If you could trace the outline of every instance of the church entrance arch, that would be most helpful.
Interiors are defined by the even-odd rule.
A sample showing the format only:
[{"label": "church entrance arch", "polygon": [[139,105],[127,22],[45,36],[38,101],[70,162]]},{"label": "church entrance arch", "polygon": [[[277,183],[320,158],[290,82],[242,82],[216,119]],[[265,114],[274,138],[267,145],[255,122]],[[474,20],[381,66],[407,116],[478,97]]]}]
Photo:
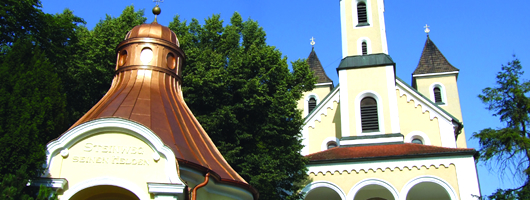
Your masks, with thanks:
[{"label": "church entrance arch", "polygon": [[82,190],[73,195],[70,199],[73,200],[140,200],[135,194],[128,190],[120,187],[109,185],[100,185],[98,186],[90,187]]},{"label": "church entrance arch", "polygon": [[151,198],[147,195],[143,189],[134,183],[126,180],[114,177],[97,177],[95,178],[89,179],[76,184],[72,187],[64,192],[61,199],[84,200],[105,200],[109,199],[126,200],[147,200]]}]

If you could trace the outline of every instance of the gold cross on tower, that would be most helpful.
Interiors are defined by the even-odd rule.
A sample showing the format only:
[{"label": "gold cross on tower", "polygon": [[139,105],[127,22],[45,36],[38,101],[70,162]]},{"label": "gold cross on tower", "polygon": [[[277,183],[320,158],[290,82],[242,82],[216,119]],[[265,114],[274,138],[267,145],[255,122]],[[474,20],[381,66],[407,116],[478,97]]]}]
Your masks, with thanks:
[{"label": "gold cross on tower", "polygon": [[314,47],[315,43],[314,38],[313,36],[310,40],[311,40],[310,44]]},{"label": "gold cross on tower", "polygon": [[425,32],[427,35],[428,36],[430,32],[429,26],[427,24],[423,27],[425,28]]},{"label": "gold cross on tower", "polygon": [[158,7],[159,4],[164,2],[164,0],[153,0],[153,2],[155,2]]}]

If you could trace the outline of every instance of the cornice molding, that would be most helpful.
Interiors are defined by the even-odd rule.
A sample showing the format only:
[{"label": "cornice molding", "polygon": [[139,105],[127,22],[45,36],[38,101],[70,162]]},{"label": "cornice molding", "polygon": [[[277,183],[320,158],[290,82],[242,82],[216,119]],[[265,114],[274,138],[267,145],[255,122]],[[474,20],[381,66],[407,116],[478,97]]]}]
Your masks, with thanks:
[{"label": "cornice molding", "polygon": [[455,156],[449,156],[441,158],[439,157],[422,158],[402,159],[390,159],[378,161],[369,160],[365,161],[355,162],[328,163],[310,164],[307,165],[308,170],[308,174],[312,174],[317,175],[320,173],[325,174],[329,173],[333,174],[337,173],[341,175],[341,174],[346,173],[350,174],[355,172],[355,173],[381,170],[381,171],[385,172],[388,170],[393,171],[398,170],[402,171],[406,168],[408,169],[417,168],[419,169],[423,167],[429,168],[434,167],[437,169],[441,167],[447,168],[451,165],[459,165],[462,161],[462,159],[473,159],[473,155],[459,155]]}]

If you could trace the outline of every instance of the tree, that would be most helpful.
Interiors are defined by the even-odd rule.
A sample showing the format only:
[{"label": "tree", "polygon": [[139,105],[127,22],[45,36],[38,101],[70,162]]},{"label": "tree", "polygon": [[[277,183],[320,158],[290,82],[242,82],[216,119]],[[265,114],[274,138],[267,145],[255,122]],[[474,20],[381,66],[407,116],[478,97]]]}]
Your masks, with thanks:
[{"label": "tree", "polygon": [[41,4],[39,0],[3,0],[0,7],[0,12],[2,15],[0,18],[0,44],[2,44],[2,48],[5,48],[5,46],[11,46],[18,38],[22,38],[26,36],[38,33],[39,28],[40,29],[42,17],[42,11],[40,10]]},{"label": "tree", "polygon": [[302,186],[294,183],[303,181],[307,178],[305,165],[308,161],[299,153],[302,148],[300,137],[300,130],[303,123],[301,113],[296,107],[296,101],[301,98],[302,92],[312,89],[316,81],[306,62],[302,59],[292,63],[292,73],[289,69],[286,59],[276,47],[267,45],[265,31],[253,20],[243,21],[239,13],[234,13],[229,25],[224,26],[218,14],[206,19],[202,27],[196,19],[192,19],[191,23],[181,22],[177,15],[168,27],[175,32],[187,57],[186,64],[183,70],[183,94],[188,105],[230,165],[246,180],[260,192],[260,199],[296,199],[302,197],[298,192]]},{"label": "tree", "polygon": [[0,8],[4,15],[0,18],[0,82],[0,137],[0,164],[0,199],[46,199],[53,194],[51,188],[25,187],[29,180],[39,177],[44,169],[45,159],[45,144],[60,134],[65,129],[66,98],[63,90],[61,77],[65,77],[66,64],[71,56],[73,43],[76,43],[75,31],[76,25],[84,20],[75,16],[68,9],[61,14],[53,15],[42,13],[40,1],[34,0],[6,0]]},{"label": "tree", "polygon": [[66,103],[66,98],[60,91],[60,80],[54,71],[53,66],[46,58],[43,52],[29,40],[18,40],[3,58],[0,65],[0,118],[0,163],[1,199],[20,199],[29,198],[32,188],[24,187],[30,179],[40,176],[44,169],[45,157],[45,144],[54,137],[55,133],[59,132],[62,128]]},{"label": "tree", "polygon": [[100,100],[110,87],[114,73],[116,62],[116,55],[115,48],[123,39],[129,30],[135,26],[144,23],[146,19],[143,15],[144,10],[135,11],[133,6],[127,6],[119,17],[115,18],[108,15],[95,26],[93,30],[89,30],[85,27],[78,27],[76,31],[79,42],[75,43],[75,51],[71,54],[72,59],[68,63],[69,66],[65,76],[69,79],[65,84],[68,101],[68,108],[69,118],[68,125],[72,124],[81,117]]},{"label": "tree", "polygon": [[482,94],[478,96],[487,106],[487,110],[496,111],[493,115],[499,117],[501,121],[505,123],[506,127],[494,129],[492,128],[487,128],[473,134],[473,138],[479,139],[480,147],[480,160],[488,162],[495,161],[499,164],[501,170],[508,169],[512,169],[516,173],[520,174],[525,180],[523,185],[517,188],[504,190],[500,189],[495,193],[487,197],[493,199],[530,199],[530,133],[527,129],[530,122],[530,99],[528,95],[530,91],[530,82],[521,80],[523,73],[520,61],[514,57],[514,60],[502,66],[502,71],[497,74],[497,83],[496,87],[483,89]]}]

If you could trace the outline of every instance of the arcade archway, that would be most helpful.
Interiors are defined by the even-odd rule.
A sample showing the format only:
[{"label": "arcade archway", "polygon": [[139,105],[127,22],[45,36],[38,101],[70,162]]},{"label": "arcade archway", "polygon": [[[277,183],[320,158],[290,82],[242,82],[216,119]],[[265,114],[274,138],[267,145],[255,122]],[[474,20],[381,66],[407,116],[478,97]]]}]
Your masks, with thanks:
[{"label": "arcade archway", "polygon": [[429,198],[427,199],[438,200],[450,200],[451,198],[448,193],[443,187],[436,183],[430,182],[423,182],[418,184],[411,188],[407,195],[406,200],[419,200],[426,199],[427,196]]}]

